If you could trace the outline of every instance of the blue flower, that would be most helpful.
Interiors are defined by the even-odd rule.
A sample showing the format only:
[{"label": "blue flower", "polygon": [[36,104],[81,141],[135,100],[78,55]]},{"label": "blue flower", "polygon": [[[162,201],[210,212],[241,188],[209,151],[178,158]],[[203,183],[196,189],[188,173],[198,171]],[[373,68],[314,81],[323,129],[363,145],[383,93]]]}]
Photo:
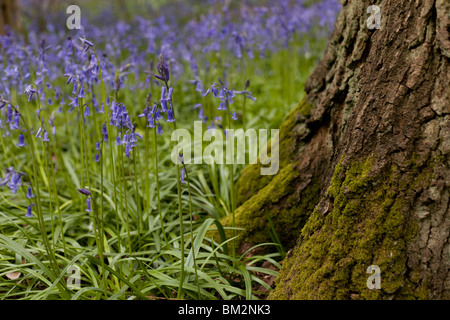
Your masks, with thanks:
[{"label": "blue flower", "polygon": [[27,212],[25,216],[25,217],[30,218],[33,216],[32,211],[32,206],[34,206],[34,203],[32,204],[31,205],[27,207]]},{"label": "blue flower", "polygon": [[106,124],[105,122],[102,127],[101,133],[103,134],[103,140],[104,142],[108,142],[108,138],[109,138]]},{"label": "blue flower", "polygon": [[170,109],[168,111],[168,116],[166,122],[175,122],[175,120],[173,116],[173,111],[174,110]]},{"label": "blue flower", "polygon": [[32,193],[32,189],[31,186],[29,186],[27,192],[26,196],[28,200],[29,199],[33,198],[36,196]]},{"label": "blue flower", "polygon": [[87,207],[85,211],[88,212],[92,212],[91,203],[92,198],[90,197],[88,197],[86,201],[86,205]]},{"label": "blue flower", "polygon": [[24,137],[22,133],[20,133],[19,138],[19,143],[16,145],[19,147],[23,147],[27,145],[24,141]]},{"label": "blue flower", "polygon": [[181,176],[180,181],[181,183],[185,183],[185,169],[183,169],[185,168],[181,169]]},{"label": "blue flower", "polygon": [[84,45],[86,45],[84,50],[82,51],[85,52],[91,47],[94,47],[94,44],[92,42],[80,37],[81,38],[79,38]]},{"label": "blue flower", "polygon": [[0,180],[1,182],[0,181],[0,186],[4,186],[4,185],[8,184],[8,183],[10,180],[12,174],[15,173],[15,169],[14,171],[13,167],[8,167],[6,171],[6,175],[4,179],[2,180]]},{"label": "blue flower", "polygon": [[28,101],[29,102],[30,102],[33,95],[34,94],[38,92],[31,86],[33,85],[28,85],[25,90],[24,92],[29,94]]},{"label": "blue flower", "polygon": [[224,102],[220,102],[219,107],[218,106],[217,110],[227,110],[226,104]]},{"label": "blue flower", "polygon": [[46,131],[45,130],[43,140],[42,141],[47,142],[51,141],[50,140],[48,136],[48,132]]},{"label": "blue flower", "polygon": [[163,133],[162,127],[159,125],[158,124],[157,134],[160,135]]},{"label": "blue flower", "polygon": [[91,193],[88,189],[82,188],[77,189],[78,192],[84,195],[91,195]]},{"label": "blue flower", "polygon": [[236,112],[233,112],[233,114],[231,118],[233,120],[238,120]]},{"label": "blue flower", "polygon": [[14,172],[8,185],[8,186],[15,195],[17,191],[23,182],[21,182],[22,174],[18,172]]}]

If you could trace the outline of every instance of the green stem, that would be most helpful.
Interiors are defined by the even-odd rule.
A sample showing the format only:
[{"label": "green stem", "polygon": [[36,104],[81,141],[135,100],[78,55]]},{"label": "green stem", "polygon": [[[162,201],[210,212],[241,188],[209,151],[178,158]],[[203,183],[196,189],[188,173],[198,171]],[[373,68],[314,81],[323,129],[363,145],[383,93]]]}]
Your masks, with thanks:
[{"label": "green stem", "polygon": [[167,250],[168,248],[169,250],[169,242],[165,231],[164,222],[162,214],[160,196],[159,176],[158,163],[157,138],[156,127],[154,127],[153,130],[153,149],[154,169],[154,173],[156,181],[157,197],[158,210],[161,227],[161,231],[163,235]]},{"label": "green stem", "polygon": [[[177,163],[176,167],[177,175],[177,183],[178,203],[179,213],[180,235],[181,262],[180,271],[180,278],[179,289],[177,295],[177,299],[182,299],[184,294],[183,293],[184,269],[184,238],[183,215],[182,208],[181,189],[180,172],[180,168]],[[174,106],[173,101],[171,101],[172,105],[173,117],[175,120],[173,123],[173,129],[176,134],[176,124],[176,115]],[[166,81],[166,87],[167,91],[170,89]],[[175,133],[175,141],[179,140],[178,139]]]},{"label": "green stem", "polygon": [[184,163],[183,161],[183,166],[185,171],[187,184],[188,186],[189,203],[190,219],[191,242],[191,247],[192,251],[193,259],[195,274],[195,280],[197,285],[198,295],[198,299],[201,299],[200,292],[200,288],[198,280],[198,276],[196,258],[194,243],[193,221],[192,206],[191,193],[190,182],[188,172]]}]

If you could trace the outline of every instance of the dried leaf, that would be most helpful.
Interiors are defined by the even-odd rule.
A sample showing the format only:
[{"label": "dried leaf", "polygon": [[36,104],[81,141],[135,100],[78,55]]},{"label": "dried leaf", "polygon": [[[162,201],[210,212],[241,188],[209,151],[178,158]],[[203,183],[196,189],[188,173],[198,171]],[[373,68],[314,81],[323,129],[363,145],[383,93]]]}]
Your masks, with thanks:
[{"label": "dried leaf", "polygon": [[11,273],[7,273],[6,276],[7,278],[11,280],[15,280],[19,278],[21,275],[21,273],[19,272],[9,272]]}]

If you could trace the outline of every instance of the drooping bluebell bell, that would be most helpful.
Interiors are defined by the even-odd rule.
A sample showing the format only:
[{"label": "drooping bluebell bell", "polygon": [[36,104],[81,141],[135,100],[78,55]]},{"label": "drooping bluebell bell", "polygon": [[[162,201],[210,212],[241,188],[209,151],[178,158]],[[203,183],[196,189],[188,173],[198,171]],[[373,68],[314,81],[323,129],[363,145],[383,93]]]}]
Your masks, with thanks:
[{"label": "drooping bluebell bell", "polygon": [[91,204],[92,198],[90,197],[88,197],[86,201],[86,207],[87,207],[85,211],[88,212],[92,212],[92,202]]},{"label": "drooping bluebell bell", "polygon": [[24,137],[22,133],[20,133],[19,138],[19,143],[16,145],[19,147],[25,147],[27,145],[24,140]]},{"label": "drooping bluebell bell", "polygon": [[159,135],[161,135],[163,132],[162,127],[159,125],[158,124],[157,133]]},{"label": "drooping bluebell bell", "polygon": [[168,116],[166,120],[166,122],[175,122],[174,116],[173,115],[173,111],[171,107],[168,111]]},{"label": "drooping bluebell bell", "polygon": [[238,120],[237,115],[236,111],[235,113],[234,111],[231,118],[233,120]]},{"label": "drooping bluebell bell", "polygon": [[78,94],[78,98],[83,98],[87,95],[85,95],[84,85],[82,82],[79,93]]},{"label": "drooping bluebell bell", "polygon": [[19,126],[21,114],[15,110],[14,111],[13,113],[14,119],[11,123],[10,121],[10,128],[11,130],[20,129],[20,124]]},{"label": "drooping bluebell bell", "polygon": [[84,112],[84,117],[89,117],[90,115],[90,111],[89,106],[86,105]]},{"label": "drooping bluebell bell", "polygon": [[91,195],[91,193],[88,189],[82,188],[78,188],[77,191],[82,194],[85,195]]},{"label": "drooping bluebell bell", "polygon": [[15,171],[13,167],[9,167],[6,169],[6,173],[5,178],[2,179],[4,180],[0,180],[0,186],[5,186],[9,182],[12,175],[13,173],[14,175]]},{"label": "drooping bluebell bell", "polygon": [[85,49],[82,51],[85,52],[90,48],[95,46],[94,45],[92,42],[80,37],[81,38],[79,38],[84,45],[85,45]]},{"label": "drooping bluebell bell", "polygon": [[103,135],[103,140],[104,142],[108,142],[108,138],[109,138],[107,127],[105,122],[102,127],[101,132]]},{"label": "drooping bluebell bell", "polygon": [[26,195],[27,199],[31,199],[35,197],[35,195],[33,194],[31,186],[29,186],[27,190],[27,191]]},{"label": "drooping bluebell bell", "polygon": [[33,217],[32,208],[32,207],[34,204],[34,203],[30,205],[27,207],[27,214],[26,212],[25,217],[29,218]]},{"label": "drooping bluebell bell", "polygon": [[167,88],[163,85],[161,88],[161,99],[159,100],[160,102],[161,108],[161,112],[166,112],[167,110],[166,90],[166,89]]},{"label": "drooping bluebell bell", "polygon": [[8,185],[8,186],[15,195],[17,191],[18,190],[22,183],[21,181],[22,177],[22,173],[18,172],[14,172],[12,175],[12,176]]},{"label": "drooping bluebell bell", "polygon": [[222,111],[227,110],[227,108],[225,102],[221,101],[219,104],[219,107],[216,109]]},{"label": "drooping bluebell bell", "polygon": [[29,94],[28,101],[29,103],[31,100],[32,96],[36,93],[38,92],[34,89],[32,85],[28,85],[25,90],[24,92]]},{"label": "drooping bluebell bell", "polygon": [[180,181],[181,183],[185,183],[185,170],[183,167],[181,170],[181,174]]},{"label": "drooping bluebell bell", "polygon": [[13,119],[13,113],[14,115],[12,107],[10,104],[8,104],[7,109],[7,118],[6,123],[12,123]]},{"label": "drooping bluebell bell", "polygon": [[49,142],[50,141],[48,132],[46,130],[44,133],[43,140],[41,141],[45,142]]},{"label": "drooping bluebell bell", "polygon": [[72,93],[73,95],[77,95],[78,89],[78,85],[77,81],[73,81],[73,88]]},{"label": "drooping bluebell bell", "polygon": [[39,128],[35,136],[37,138],[41,138],[42,140],[42,132],[43,132],[42,128]]}]

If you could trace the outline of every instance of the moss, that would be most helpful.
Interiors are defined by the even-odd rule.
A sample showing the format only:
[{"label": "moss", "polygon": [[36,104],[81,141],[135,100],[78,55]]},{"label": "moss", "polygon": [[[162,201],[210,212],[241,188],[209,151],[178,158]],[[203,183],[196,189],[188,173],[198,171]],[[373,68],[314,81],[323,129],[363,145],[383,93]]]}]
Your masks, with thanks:
[{"label": "moss", "polygon": [[[256,244],[266,242],[272,242],[268,230],[268,223],[266,214],[269,214],[282,244],[287,247],[291,247],[295,244],[298,234],[291,231],[296,230],[300,230],[319,199],[320,189],[320,185],[318,181],[313,179],[306,188],[298,194],[294,190],[297,185],[296,181],[299,175],[293,164],[289,164],[282,169],[280,171],[267,186],[262,189],[254,196],[236,210],[235,218],[236,226],[244,229],[239,234],[239,244],[245,243]],[[232,226],[232,219],[231,215],[223,219],[222,222],[225,226]]]},{"label": "moss", "polygon": [[[310,115],[313,106],[304,99],[297,107],[290,112],[281,126],[279,133],[279,157],[280,161],[279,166],[280,171],[295,159],[297,150],[294,149],[295,145],[295,140],[306,128],[303,121]],[[254,195],[260,190],[271,182],[274,176],[264,176],[260,174],[261,165],[258,158],[258,164],[250,165],[244,168],[237,183],[238,206],[243,203]],[[270,141],[267,147],[269,156],[271,151]]]},{"label": "moss", "polygon": [[[276,288],[268,299],[389,299],[393,298],[404,299],[425,299],[429,293],[420,279],[420,274],[416,271],[408,269],[406,265],[406,252],[408,244],[417,236],[417,224],[411,216],[407,200],[408,190],[420,184],[430,183],[432,166],[430,162],[421,167],[412,159],[407,177],[394,166],[376,175],[372,174],[371,169],[376,159],[371,156],[362,161],[351,162],[344,167],[343,159],[337,164],[327,192],[333,208],[327,213],[320,212],[319,207],[315,208],[302,230],[300,242],[283,262],[283,266],[276,281]],[[370,275],[365,272],[370,265],[378,265],[381,270],[381,290],[368,290],[366,281]]]}]

